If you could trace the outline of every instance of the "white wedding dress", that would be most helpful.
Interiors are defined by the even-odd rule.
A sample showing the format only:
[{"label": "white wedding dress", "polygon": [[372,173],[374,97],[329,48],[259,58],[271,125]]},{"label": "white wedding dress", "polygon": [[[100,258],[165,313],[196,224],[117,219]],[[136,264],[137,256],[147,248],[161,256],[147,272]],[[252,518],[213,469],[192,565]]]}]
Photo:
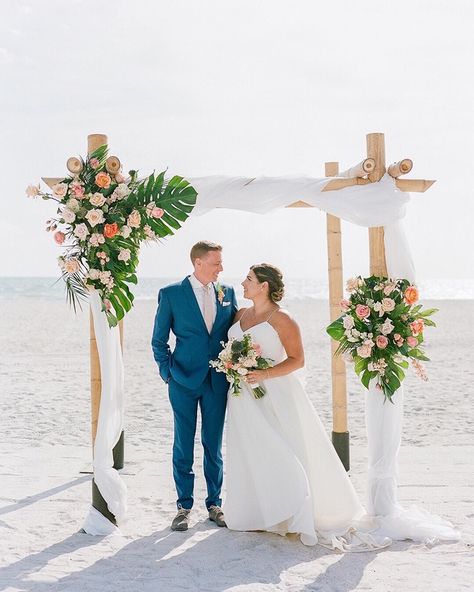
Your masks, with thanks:
[{"label": "white wedding dress", "polygon": [[[319,544],[343,551],[364,551],[385,547],[391,543],[390,539],[376,540],[367,533],[377,527],[366,514],[343,466],[333,447],[317,414],[299,380],[294,373],[265,381],[266,394],[260,399],[255,399],[248,385],[243,382],[243,389],[239,396],[234,396],[229,391],[227,419],[226,498],[224,504],[225,519],[229,529],[241,531],[268,531],[280,534],[299,533],[302,544],[309,545]],[[275,365],[285,359],[286,354],[277,332],[266,320],[246,330],[252,336],[253,342],[260,345],[263,357],[272,359]],[[241,339],[244,333],[238,321],[229,330],[229,338]]]}]

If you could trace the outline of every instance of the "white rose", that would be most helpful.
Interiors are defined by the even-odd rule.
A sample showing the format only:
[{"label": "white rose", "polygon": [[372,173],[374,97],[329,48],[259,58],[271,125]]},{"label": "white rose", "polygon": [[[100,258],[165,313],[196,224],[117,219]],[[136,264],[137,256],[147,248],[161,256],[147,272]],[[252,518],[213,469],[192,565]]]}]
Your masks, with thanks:
[{"label": "white rose", "polygon": [[106,201],[106,198],[100,193],[95,193],[90,196],[89,200],[92,205],[96,207],[102,207]]},{"label": "white rose", "polygon": [[238,368],[237,371],[239,375],[243,376],[247,375],[248,371],[246,368]]},{"label": "white rose", "polygon": [[95,269],[90,269],[88,273],[88,277],[92,280],[98,280],[101,272],[99,270]]},{"label": "white rose", "polygon": [[123,183],[120,183],[116,188],[114,191],[118,199],[123,199],[123,198],[128,196],[131,192],[127,185]]},{"label": "white rose", "polygon": [[104,222],[104,218],[102,210],[94,209],[87,212],[86,216],[85,216],[91,226],[93,227]]},{"label": "white rose", "polygon": [[122,226],[120,233],[124,238],[128,238],[130,235],[132,231],[132,230],[129,226],[123,225],[125,226]]},{"label": "white rose", "polygon": [[354,320],[352,316],[347,315],[343,317],[343,325],[346,330],[348,329],[352,329],[354,326]]},{"label": "white rose", "polygon": [[29,197],[36,197],[40,192],[39,184],[38,186],[33,185],[29,185],[26,190],[26,195]]},{"label": "white rose", "polygon": [[131,253],[130,249],[125,249],[121,248],[119,252],[118,259],[118,260],[126,262],[130,259],[131,255]]},{"label": "white rose", "polygon": [[82,224],[77,225],[74,231],[74,235],[80,239],[80,240],[84,240],[89,234],[89,231],[86,225],[87,224],[82,223]]},{"label": "white rose", "polygon": [[80,207],[78,200],[77,200],[74,198],[70,198],[66,204],[66,207],[70,210],[75,213],[77,213]]},{"label": "white rose", "polygon": [[66,223],[70,224],[74,221],[76,217],[74,212],[67,208],[65,208],[62,212],[62,217]]},{"label": "white rose", "polygon": [[381,327],[381,333],[386,336],[387,335],[388,335],[393,331],[394,327],[390,319],[387,319]]}]

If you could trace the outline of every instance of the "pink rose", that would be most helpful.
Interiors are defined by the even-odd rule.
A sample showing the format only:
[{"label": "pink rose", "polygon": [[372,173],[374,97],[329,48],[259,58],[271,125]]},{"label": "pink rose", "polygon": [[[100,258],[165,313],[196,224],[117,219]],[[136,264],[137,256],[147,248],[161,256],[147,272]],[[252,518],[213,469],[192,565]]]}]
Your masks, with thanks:
[{"label": "pink rose", "polygon": [[112,307],[111,301],[107,299],[103,299],[103,303],[106,311],[110,311]]},{"label": "pink rose", "polygon": [[91,158],[89,162],[91,167],[95,170],[96,169],[99,167],[100,163],[98,159],[96,158]]},{"label": "pink rose", "polygon": [[164,211],[162,208],[156,207],[154,207],[151,213],[153,218],[160,218],[164,215]]},{"label": "pink rose", "polygon": [[26,190],[26,195],[33,198],[40,194],[40,190],[39,186],[31,185],[29,185]]},{"label": "pink rose", "polygon": [[382,299],[382,307],[383,311],[388,312],[393,311],[396,305],[395,301],[393,299],[389,298],[386,298]]},{"label": "pink rose", "polygon": [[387,337],[383,335],[379,335],[376,339],[376,344],[379,349],[385,349],[387,346],[389,342]]},{"label": "pink rose", "polygon": [[64,270],[68,273],[75,273],[80,270],[78,269],[80,268],[78,259],[73,258],[66,260],[64,263]]},{"label": "pink rose", "polygon": [[423,332],[424,328],[424,323],[423,319],[418,319],[411,323],[410,324],[410,328],[412,332],[413,336],[417,336]]},{"label": "pink rose", "polygon": [[262,352],[261,346],[258,344],[254,344],[253,347],[257,356],[261,356]]},{"label": "pink rose", "polygon": [[59,231],[57,231],[53,236],[55,241],[58,245],[62,245],[64,243],[65,239],[65,235],[63,232]]},{"label": "pink rose", "polygon": [[400,347],[403,345],[404,341],[403,337],[400,334],[396,333],[393,337],[395,342],[398,347]]},{"label": "pink rose", "polygon": [[418,340],[415,338],[417,337],[409,336],[407,339],[407,341],[408,345],[412,348],[416,347],[418,344]]},{"label": "pink rose", "polygon": [[134,228],[139,228],[140,226],[141,218],[140,214],[137,210],[133,210],[128,217],[127,224],[129,227]]},{"label": "pink rose", "polygon": [[367,318],[370,314],[370,309],[367,305],[358,304],[356,307],[355,311],[358,318],[362,320],[363,319]]}]

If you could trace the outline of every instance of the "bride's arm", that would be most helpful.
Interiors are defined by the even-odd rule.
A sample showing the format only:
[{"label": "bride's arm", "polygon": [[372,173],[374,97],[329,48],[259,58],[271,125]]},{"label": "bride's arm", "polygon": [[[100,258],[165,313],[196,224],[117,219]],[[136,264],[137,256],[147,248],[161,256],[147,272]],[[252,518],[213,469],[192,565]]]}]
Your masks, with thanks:
[{"label": "bride's arm", "polygon": [[285,311],[278,311],[272,318],[272,325],[277,332],[287,355],[286,359],[272,367],[266,370],[257,370],[249,372],[247,378],[249,382],[256,382],[289,374],[303,367],[305,362],[304,357],[304,353],[299,326]]}]

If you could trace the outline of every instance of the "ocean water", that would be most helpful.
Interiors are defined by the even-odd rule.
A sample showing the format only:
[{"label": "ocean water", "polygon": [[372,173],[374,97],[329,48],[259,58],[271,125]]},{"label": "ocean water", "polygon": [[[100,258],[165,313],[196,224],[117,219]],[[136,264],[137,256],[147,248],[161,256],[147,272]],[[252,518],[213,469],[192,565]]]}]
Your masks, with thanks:
[{"label": "ocean water", "polygon": [[[65,299],[65,288],[61,279],[48,277],[0,277],[0,300],[23,298],[48,299]],[[421,300],[455,300],[474,299],[474,279],[431,279],[418,282]],[[310,298],[324,300],[328,298],[328,280],[315,278],[290,278],[285,281],[285,299],[289,300]],[[138,285],[132,287],[136,300],[143,300],[155,299],[160,288],[170,283],[181,280],[183,278],[140,278]],[[238,299],[242,297],[241,280],[223,277],[222,282],[234,285]]]}]

